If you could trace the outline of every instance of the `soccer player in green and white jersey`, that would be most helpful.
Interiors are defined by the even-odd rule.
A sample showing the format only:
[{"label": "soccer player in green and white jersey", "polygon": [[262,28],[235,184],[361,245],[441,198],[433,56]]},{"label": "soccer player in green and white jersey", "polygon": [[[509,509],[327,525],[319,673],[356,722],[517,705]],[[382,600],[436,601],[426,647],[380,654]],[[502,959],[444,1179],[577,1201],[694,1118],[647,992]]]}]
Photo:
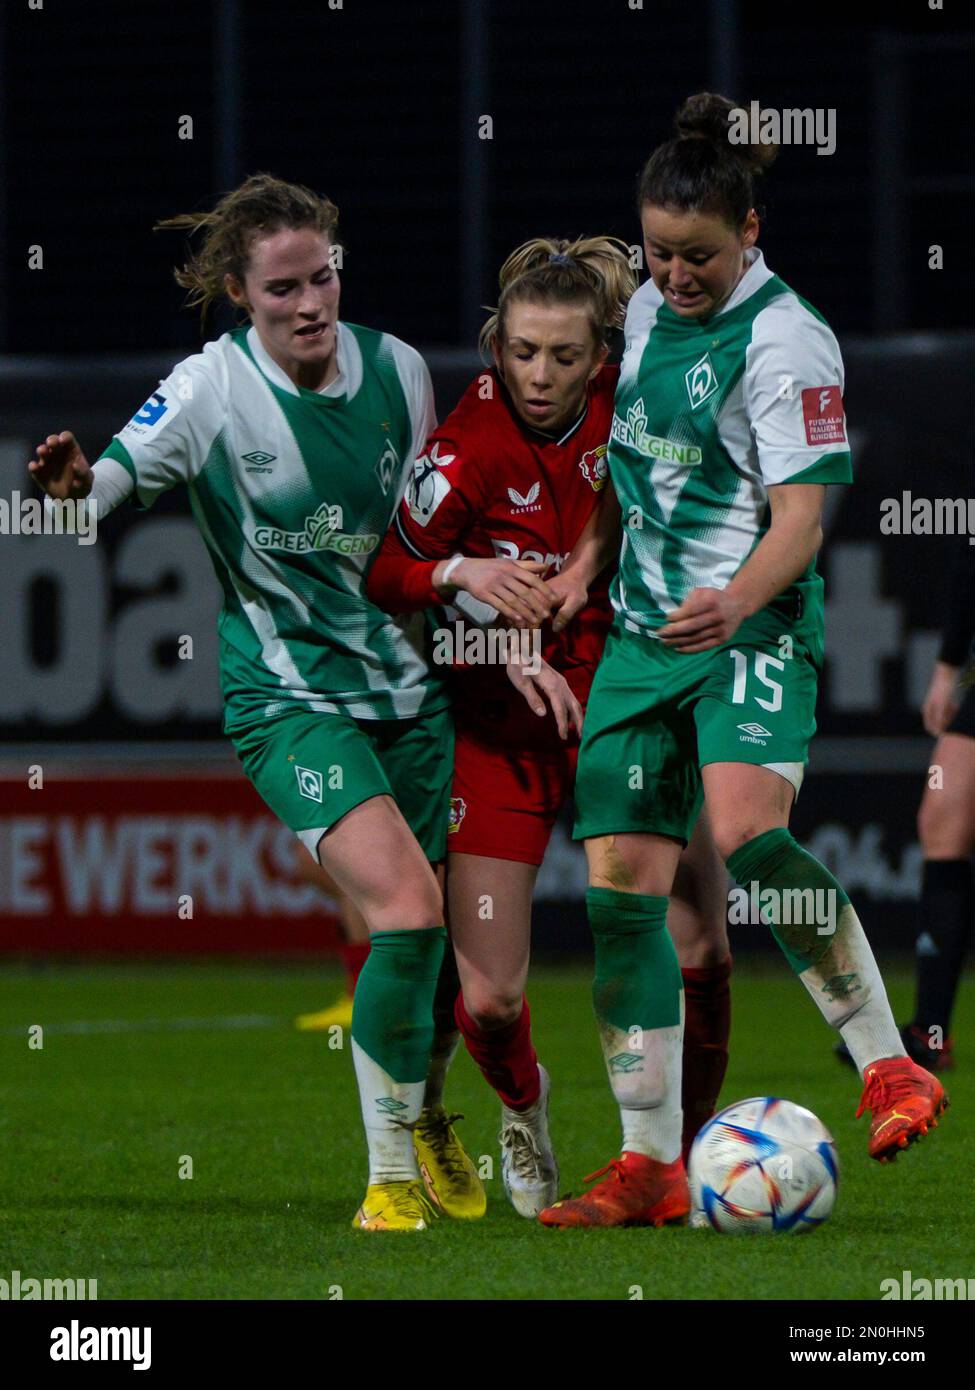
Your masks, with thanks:
[{"label": "soccer player in green and white jersey", "polygon": [[594,1003],[610,1083],[622,1113],[623,1149],[587,1193],[545,1209],[539,1220],[553,1226],[659,1224],[688,1218],[689,1194],[680,1151],[681,975],[664,922],[678,858],[705,801],[716,845],[735,881],[748,892],[828,1023],[839,1030],[865,1081],[859,1112],[871,1109],[870,1155],[884,1161],[934,1124],[946,1101],[939,1080],[907,1058],[869,945],[849,899],[829,871],[796,843],[787,826],[807,758],[823,651],[823,596],[815,565],[825,485],[852,481],[842,401],[843,367],[836,339],[820,315],[768,269],[759,250],[753,179],[776,153],[770,146],[742,147],[729,141],[731,101],[705,93],[689,99],[677,115],[677,137],[656,150],[640,177],[639,204],[651,279],[630,300],[607,465],[622,509],[623,546],[612,596],[616,615],[590,695],[579,756],[575,837],[585,840],[590,876],[587,905],[595,943]]},{"label": "soccer player in green and white jersey", "polygon": [[[219,625],[224,724],[248,775],[269,807],[290,827],[365,917],[373,942],[355,994],[351,1040],[369,1149],[369,1187],[354,1223],[365,1230],[424,1229],[431,1215],[418,1175],[412,1132],[422,1108],[433,1034],[432,1010],[445,942],[441,888],[432,865],[444,858],[454,740],[447,691],[423,658],[423,613],[395,622],[364,597],[365,574],[401,499],[415,456],[436,423],[429,372],[417,351],[387,334],[339,321],[335,205],[306,188],[258,174],[222,199],[213,212],[172,219],[166,225],[206,231],[200,251],[176,277],[204,309],[224,292],[251,320],[179,364],[91,467],[70,431],[48,437],[29,466],[34,479],[52,498],[94,498],[103,514],[129,497],[148,508],[164,489],[183,483],[224,593]],[[470,1216],[483,1213],[485,1198],[463,1150],[472,1189]]]}]

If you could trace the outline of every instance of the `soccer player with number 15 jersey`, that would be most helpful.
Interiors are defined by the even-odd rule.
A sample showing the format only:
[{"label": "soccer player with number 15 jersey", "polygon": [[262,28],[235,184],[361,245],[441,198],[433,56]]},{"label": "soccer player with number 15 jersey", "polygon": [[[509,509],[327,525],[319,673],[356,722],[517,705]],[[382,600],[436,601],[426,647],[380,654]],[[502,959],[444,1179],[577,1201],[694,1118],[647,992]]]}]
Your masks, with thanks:
[{"label": "soccer player with number 15 jersey", "polygon": [[[622,1114],[622,1154],[599,1172],[595,1188],[543,1210],[540,1221],[553,1226],[656,1224],[687,1219],[690,1198],[680,1148],[681,977],[664,921],[678,857],[704,800],[717,846],[735,882],[747,890],[827,1022],[839,1031],[864,1078],[860,1110],[871,1110],[869,1153],[883,1162],[932,1127],[946,1102],[939,1080],[907,1058],[872,952],[849,898],[829,871],[795,841],[787,826],[806,763],[823,654],[823,587],[815,568],[825,485],[852,481],[842,401],[843,367],[836,339],[820,315],[767,267],[759,250],[754,178],[774,156],[774,147],[735,145],[730,139],[732,102],[705,92],[687,100],[677,116],[677,136],[657,149],[642,172],[638,201],[651,280],[630,299],[608,462],[623,521],[619,571],[611,594],[616,617],[590,695],[578,765],[576,837],[585,841],[590,877],[587,904],[596,949],[595,1005],[609,1080]],[[825,922],[812,903],[830,905]]]}]

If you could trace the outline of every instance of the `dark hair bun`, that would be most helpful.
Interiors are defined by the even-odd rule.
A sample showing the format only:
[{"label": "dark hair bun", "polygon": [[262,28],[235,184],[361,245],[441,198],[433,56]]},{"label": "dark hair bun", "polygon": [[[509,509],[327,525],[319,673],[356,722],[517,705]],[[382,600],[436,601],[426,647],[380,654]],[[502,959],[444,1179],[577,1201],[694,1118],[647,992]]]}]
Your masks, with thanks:
[{"label": "dark hair bun", "polygon": [[732,112],[750,112],[750,107],[742,108],[726,97],[711,92],[701,92],[688,97],[677,112],[674,124],[679,139],[702,139],[739,159],[753,175],[761,174],[772,164],[778,153],[778,145],[771,143],[738,143],[730,138],[732,131],[738,127],[741,117],[733,118]]}]

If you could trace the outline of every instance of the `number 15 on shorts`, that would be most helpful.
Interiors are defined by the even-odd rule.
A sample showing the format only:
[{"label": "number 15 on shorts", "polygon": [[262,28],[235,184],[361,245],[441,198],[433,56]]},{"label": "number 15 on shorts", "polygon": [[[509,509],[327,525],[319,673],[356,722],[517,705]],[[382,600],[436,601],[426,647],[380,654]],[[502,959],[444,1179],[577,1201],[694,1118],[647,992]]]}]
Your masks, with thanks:
[{"label": "number 15 on shorts", "polygon": [[732,648],[727,654],[734,664],[734,675],[732,697],[732,704],[745,704],[749,670],[749,655],[752,659],[753,681],[757,681],[766,690],[764,694],[754,693],[755,702],[769,713],[775,713],[782,708],[783,686],[769,670],[785,671],[785,662],[765,652],[754,650],[748,653]]}]

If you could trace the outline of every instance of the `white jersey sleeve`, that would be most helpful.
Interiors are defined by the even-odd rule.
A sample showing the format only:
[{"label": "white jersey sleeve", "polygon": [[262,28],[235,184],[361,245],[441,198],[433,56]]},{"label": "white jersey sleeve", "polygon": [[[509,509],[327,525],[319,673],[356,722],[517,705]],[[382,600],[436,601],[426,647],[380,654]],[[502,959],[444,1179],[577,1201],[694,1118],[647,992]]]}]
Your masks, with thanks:
[{"label": "white jersey sleeve", "polygon": [[90,496],[97,502],[99,515],[105,516],[128,498],[134,490],[134,482],[130,473],[122,464],[110,457],[103,457],[93,466],[93,482]]},{"label": "white jersey sleeve", "polygon": [[655,324],[658,310],[664,300],[651,279],[647,279],[631,297],[627,306],[624,324],[624,351],[620,368],[620,381],[629,381],[637,377],[642,357],[650,334]]},{"label": "white jersey sleeve", "polygon": [[412,430],[412,438],[408,457],[404,462],[399,493],[401,499],[412,471],[414,462],[423,452],[426,442],[437,426],[433,388],[429,370],[421,354],[400,339],[389,337],[399,376],[407,402]]},{"label": "white jersey sleeve", "polygon": [[757,451],[760,471],[765,487],[787,482],[849,482],[852,477],[843,403],[844,371],[839,345],[830,328],[790,293],[777,297],[756,315],[746,357],[743,387],[745,410]]},{"label": "white jersey sleeve", "polygon": [[205,351],[178,364],[103,452],[101,463],[112,459],[128,471],[140,504],[150,507],[160,493],[179,483],[190,482],[201,469],[218,434],[224,426],[228,393],[226,364],[222,352],[212,343]]}]

